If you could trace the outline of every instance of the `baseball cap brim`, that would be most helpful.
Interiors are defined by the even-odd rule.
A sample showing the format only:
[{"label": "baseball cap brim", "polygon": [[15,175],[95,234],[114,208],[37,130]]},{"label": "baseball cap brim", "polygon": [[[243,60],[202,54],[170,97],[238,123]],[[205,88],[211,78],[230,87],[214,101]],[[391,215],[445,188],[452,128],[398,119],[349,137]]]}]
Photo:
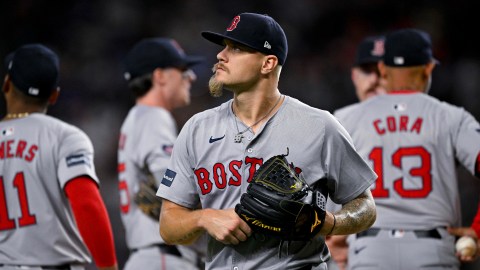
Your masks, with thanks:
[{"label": "baseball cap brim", "polygon": [[355,62],[354,61],[354,66],[358,66],[368,64],[374,64],[379,62],[379,61],[383,59],[380,57],[375,57],[371,56],[373,57],[368,57],[360,59]]},{"label": "baseball cap brim", "polygon": [[225,45],[224,40],[226,39],[240,44],[246,46],[255,50],[260,50],[257,48],[255,48],[248,44],[244,42],[234,38],[221,34],[209,31],[203,31],[202,33],[201,31],[202,38],[203,37],[209,41],[210,41],[216,44],[223,46]]}]

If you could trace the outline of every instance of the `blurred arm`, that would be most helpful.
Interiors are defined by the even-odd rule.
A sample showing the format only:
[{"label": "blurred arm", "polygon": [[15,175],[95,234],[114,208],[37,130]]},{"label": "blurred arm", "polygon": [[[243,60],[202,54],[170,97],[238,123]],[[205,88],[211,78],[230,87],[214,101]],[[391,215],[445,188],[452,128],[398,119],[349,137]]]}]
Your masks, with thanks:
[{"label": "blurred arm", "polygon": [[77,225],[84,241],[93,257],[96,264],[100,270],[118,270],[113,237],[113,234],[110,225],[110,221],[104,203],[102,199],[96,182],[87,176],[80,176],[69,181],[65,187],[65,192],[70,202]]}]

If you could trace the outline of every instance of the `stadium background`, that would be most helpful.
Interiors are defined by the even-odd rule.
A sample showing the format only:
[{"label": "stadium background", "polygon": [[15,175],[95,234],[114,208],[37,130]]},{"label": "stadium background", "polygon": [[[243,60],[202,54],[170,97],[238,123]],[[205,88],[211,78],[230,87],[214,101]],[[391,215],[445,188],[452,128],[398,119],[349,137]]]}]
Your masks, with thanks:
[{"label": "stadium background", "polygon": [[[310,105],[330,111],[357,101],[350,78],[350,68],[358,42],[367,35],[380,34],[402,27],[418,27],[431,33],[436,58],[442,63],[435,69],[430,94],[440,99],[465,108],[480,120],[480,58],[478,38],[474,36],[479,26],[475,5],[469,1],[427,0],[405,1],[367,0],[333,1],[298,0],[294,1],[282,0],[271,1],[251,0],[238,1],[216,0],[141,1],[111,0],[98,1],[90,0],[63,1],[29,0],[5,0],[0,2],[0,56],[2,60],[6,54],[25,43],[40,42],[55,50],[61,58],[61,94],[59,102],[49,110],[49,114],[78,126],[90,136],[96,149],[95,162],[98,174],[102,182],[101,191],[107,205],[115,236],[119,265],[123,266],[127,255],[119,213],[116,172],[116,150],[118,134],[121,123],[133,101],[123,78],[122,58],[130,47],[141,38],[157,36],[168,36],[176,39],[188,54],[204,55],[207,60],[206,64],[195,68],[199,79],[192,85],[192,105],[173,111],[179,130],[188,118],[195,113],[220,104],[232,96],[228,92],[221,98],[214,99],[208,95],[207,83],[219,48],[203,39],[199,33],[204,30],[223,31],[233,16],[242,12],[266,13],[275,18],[284,28],[289,42],[289,53],[280,82],[281,91]],[[480,186],[479,181],[459,168],[464,224],[469,224],[476,211]],[[480,262],[464,265],[461,269],[480,269]],[[3,95],[2,94],[0,116],[5,114]],[[6,70],[1,66],[2,77]]]}]

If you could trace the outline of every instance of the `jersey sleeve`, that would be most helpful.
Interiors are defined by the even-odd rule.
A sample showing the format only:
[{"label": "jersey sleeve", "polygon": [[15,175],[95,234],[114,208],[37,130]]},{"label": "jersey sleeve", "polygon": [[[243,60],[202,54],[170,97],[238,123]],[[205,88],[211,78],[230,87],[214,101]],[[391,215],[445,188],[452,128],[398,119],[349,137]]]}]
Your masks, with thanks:
[{"label": "jersey sleeve", "polygon": [[66,132],[59,143],[59,158],[58,175],[61,186],[64,187],[68,181],[78,176],[85,175],[90,176],[98,185],[99,181],[95,171],[94,160],[94,152],[92,143],[86,134],[82,131],[73,127],[65,131]]},{"label": "jersey sleeve", "polygon": [[196,208],[200,203],[194,183],[193,167],[195,169],[194,160],[194,154],[192,148],[192,138],[195,138],[192,118],[183,127],[174,145],[174,149],[167,169],[161,181],[157,194],[158,196],[188,208]]},{"label": "jersey sleeve", "polygon": [[328,175],[328,179],[333,180],[335,186],[330,195],[332,201],[338,204],[343,204],[355,198],[362,193],[373,184],[377,177],[375,173],[357,152],[348,133],[345,129],[332,115],[326,123],[325,130],[325,137],[322,149],[321,160],[324,160],[324,168]]},{"label": "jersey sleeve", "polygon": [[465,110],[461,109],[460,118],[458,121],[454,121],[454,123],[460,123],[457,129],[455,129],[456,134],[454,134],[454,143],[456,151],[456,157],[469,172],[473,175],[475,175],[480,178],[480,126],[473,116]]}]

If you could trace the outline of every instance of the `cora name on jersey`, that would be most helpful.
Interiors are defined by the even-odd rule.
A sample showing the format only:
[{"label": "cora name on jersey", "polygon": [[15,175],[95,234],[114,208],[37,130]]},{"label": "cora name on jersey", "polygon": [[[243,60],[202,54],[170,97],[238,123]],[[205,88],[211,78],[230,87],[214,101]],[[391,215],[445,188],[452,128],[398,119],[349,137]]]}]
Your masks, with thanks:
[{"label": "cora name on jersey", "polygon": [[376,131],[380,135],[384,135],[387,131],[391,133],[396,132],[408,132],[415,133],[419,134],[421,131],[423,120],[421,117],[412,120],[409,116],[405,115],[401,115],[396,117],[394,116],[387,116],[386,119],[377,119],[373,121],[373,125]]},{"label": "cora name on jersey", "polygon": [[29,145],[27,141],[23,140],[9,140],[5,141],[0,141],[0,159],[2,160],[8,158],[18,158],[23,159],[29,162],[33,160],[38,150],[38,146],[34,144]]}]

